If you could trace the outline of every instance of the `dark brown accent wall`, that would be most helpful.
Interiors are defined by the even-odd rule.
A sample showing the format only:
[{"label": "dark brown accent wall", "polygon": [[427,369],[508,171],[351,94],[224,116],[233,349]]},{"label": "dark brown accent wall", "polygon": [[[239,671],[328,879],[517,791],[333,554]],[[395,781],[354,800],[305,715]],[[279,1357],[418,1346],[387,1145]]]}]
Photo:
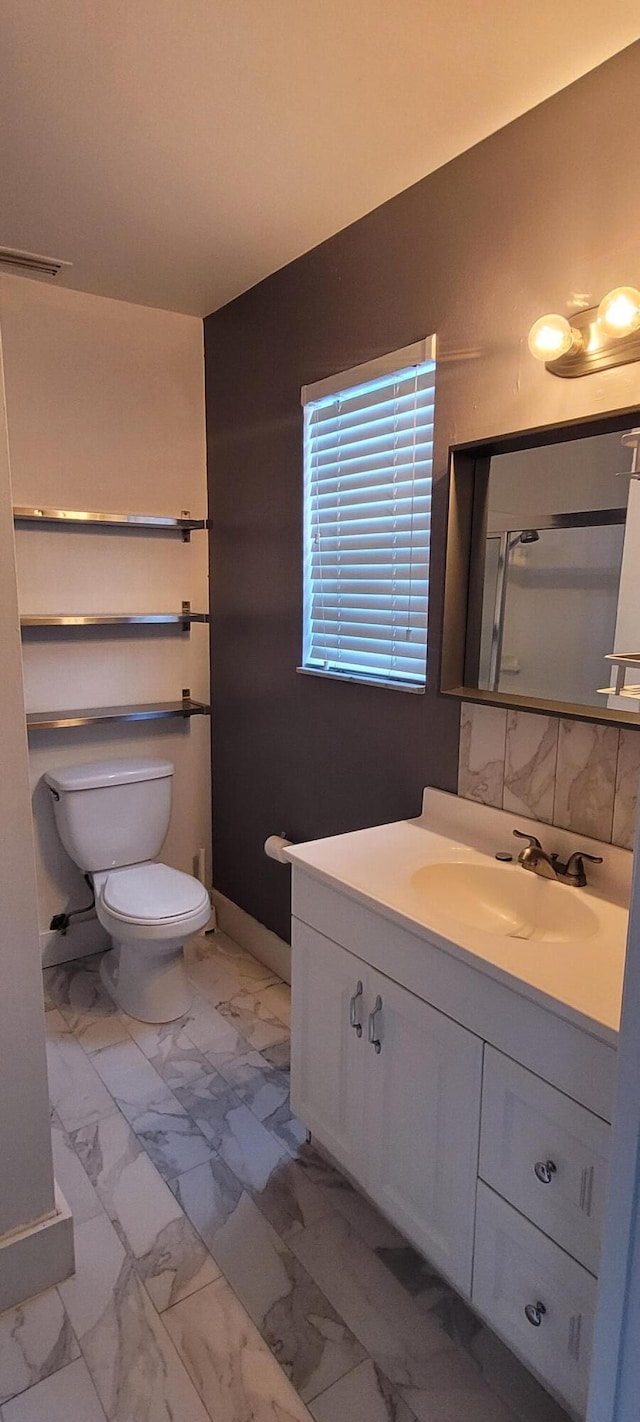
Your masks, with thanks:
[{"label": "dark brown accent wall", "polygon": [[[640,400],[640,365],[570,382],[554,379],[526,351],[529,324],[546,310],[567,310],[573,294],[587,294],[590,305],[614,284],[640,283],[640,163],[636,144],[640,43],[636,45],[210,316],[205,323],[208,460],[211,531],[211,607],[214,878],[216,887],[269,927],[288,938],[289,870],[265,859],[261,845],[268,834],[283,831],[299,841],[418,814],[423,785],[456,788],[459,704],[438,694],[446,510],[446,463],[449,444],[631,405]],[[438,348],[428,688],[424,696],[299,675],[301,636],[302,421],[300,387],[436,331]]]}]

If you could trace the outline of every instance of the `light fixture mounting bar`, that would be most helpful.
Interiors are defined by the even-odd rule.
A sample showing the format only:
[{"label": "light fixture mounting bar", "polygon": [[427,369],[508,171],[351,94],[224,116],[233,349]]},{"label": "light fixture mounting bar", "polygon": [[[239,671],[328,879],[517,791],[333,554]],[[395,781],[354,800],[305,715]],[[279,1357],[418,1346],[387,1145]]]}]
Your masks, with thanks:
[{"label": "light fixture mounting bar", "polygon": [[572,314],[570,318],[571,325],[583,335],[584,347],[581,351],[564,355],[552,361],[545,362],[546,369],[554,375],[563,378],[577,378],[599,371],[640,360],[640,330],[624,336],[608,337],[597,323],[598,308],[594,307]]}]

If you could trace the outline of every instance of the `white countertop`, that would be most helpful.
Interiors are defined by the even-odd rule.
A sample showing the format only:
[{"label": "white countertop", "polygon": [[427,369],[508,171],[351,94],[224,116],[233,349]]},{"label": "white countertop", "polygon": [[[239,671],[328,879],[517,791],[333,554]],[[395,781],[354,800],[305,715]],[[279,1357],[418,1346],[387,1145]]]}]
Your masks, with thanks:
[{"label": "white countertop", "polygon": [[[421,817],[293,846],[286,854],[294,867],[356,899],[418,935],[615,1045],[619,1027],[625,958],[632,857],[630,852],[432,789],[425,790]],[[559,895],[576,895],[595,917],[593,931],[580,939],[558,942],[502,936],[456,920],[454,905],[451,914],[433,906],[419,884],[419,870],[430,864],[461,863],[496,867],[495,852],[505,850],[514,854],[514,864],[504,866],[504,874],[524,874],[515,857],[521,847],[511,836],[515,827],[537,835],[547,852],[556,851],[565,859],[575,848],[603,855],[603,865],[587,865],[588,887],[551,886]]]}]

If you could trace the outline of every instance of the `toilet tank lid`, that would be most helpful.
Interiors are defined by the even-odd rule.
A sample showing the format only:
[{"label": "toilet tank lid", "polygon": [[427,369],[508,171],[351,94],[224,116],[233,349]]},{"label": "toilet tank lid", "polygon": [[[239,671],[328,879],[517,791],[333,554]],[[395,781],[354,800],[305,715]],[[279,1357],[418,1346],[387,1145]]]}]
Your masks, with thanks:
[{"label": "toilet tank lid", "polygon": [[169,777],[173,775],[174,767],[169,760],[144,757],[116,760],[106,760],[61,767],[47,771],[44,777],[47,784],[59,793],[78,791]]}]

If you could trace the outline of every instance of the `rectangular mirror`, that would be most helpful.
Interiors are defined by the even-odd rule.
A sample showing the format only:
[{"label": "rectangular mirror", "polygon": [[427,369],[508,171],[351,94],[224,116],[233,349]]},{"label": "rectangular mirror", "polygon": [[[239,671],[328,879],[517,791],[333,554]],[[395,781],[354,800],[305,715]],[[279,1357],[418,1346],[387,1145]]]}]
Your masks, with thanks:
[{"label": "rectangular mirror", "polygon": [[640,427],[638,412],[628,415],[557,427],[452,450],[442,677],[442,690],[468,699],[640,724]]}]

